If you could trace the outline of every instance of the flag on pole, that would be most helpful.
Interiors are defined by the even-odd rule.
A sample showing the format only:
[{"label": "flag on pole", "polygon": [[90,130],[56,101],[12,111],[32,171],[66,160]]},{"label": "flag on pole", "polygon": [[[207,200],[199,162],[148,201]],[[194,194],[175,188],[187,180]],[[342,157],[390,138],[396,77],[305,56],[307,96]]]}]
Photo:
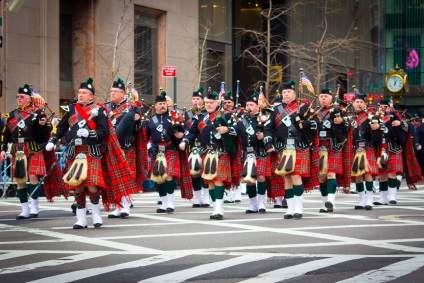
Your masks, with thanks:
[{"label": "flag on pole", "polygon": [[265,96],[263,92],[263,88],[261,85],[260,88],[258,102],[259,107],[263,109],[266,108],[270,107],[270,105]]},{"label": "flag on pole", "polygon": [[225,89],[225,82],[222,82],[221,85],[219,96],[219,100],[221,100],[225,95],[226,94]]},{"label": "flag on pole", "polygon": [[307,77],[306,75],[302,73],[301,76],[300,81],[300,85],[302,86],[306,86],[310,93],[314,95],[315,95],[315,92],[311,82]]}]

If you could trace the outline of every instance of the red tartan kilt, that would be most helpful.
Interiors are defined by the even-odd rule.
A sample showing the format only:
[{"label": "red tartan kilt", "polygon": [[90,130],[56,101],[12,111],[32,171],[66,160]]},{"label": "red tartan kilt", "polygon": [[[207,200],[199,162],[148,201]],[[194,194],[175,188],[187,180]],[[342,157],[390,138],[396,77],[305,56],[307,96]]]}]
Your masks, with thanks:
[{"label": "red tartan kilt", "polygon": [[271,161],[269,156],[265,157],[260,157],[262,158],[257,157],[256,160],[256,164],[257,176],[261,176],[270,177],[271,175]]},{"label": "red tartan kilt", "polygon": [[126,160],[128,163],[130,168],[134,175],[135,177],[136,167],[136,157],[135,150],[136,149],[132,148],[128,150],[126,150],[124,151]]},{"label": "red tartan kilt", "polygon": [[276,152],[271,152],[270,156],[269,157],[270,161],[271,173],[270,178],[267,178],[268,186],[267,192],[267,196],[270,198],[274,198],[280,196],[284,196],[285,194],[284,187],[285,189],[285,182],[284,177],[275,174],[275,171],[280,161],[279,154]]},{"label": "red tartan kilt", "polygon": [[[43,154],[43,152],[41,151],[37,153],[30,153],[27,148],[26,145],[22,146],[20,145],[17,149],[17,150],[24,151],[25,155],[27,158],[27,165],[28,175],[36,175],[40,177],[43,177],[46,173],[46,166]],[[12,159],[13,169],[14,171],[15,158],[15,154],[13,154]]]},{"label": "red tartan kilt", "polygon": [[[366,147],[366,156],[369,166],[368,170],[364,173],[367,174],[374,175],[378,175],[379,173],[379,171],[378,166],[376,162],[376,158],[375,154],[374,149],[369,149],[371,148]],[[355,155],[355,152],[353,150],[353,154],[352,161]],[[353,178],[355,178],[354,176]]]},{"label": "red tartan kilt", "polygon": [[[168,176],[171,176],[175,178],[180,178],[180,161],[179,156],[177,151],[173,151],[167,150],[165,152],[165,156],[167,165],[166,172]],[[149,172],[149,176],[150,178],[152,172],[153,166],[156,160],[156,156],[152,156],[151,159],[150,167]]]},{"label": "red tartan kilt", "polygon": [[343,163],[342,150],[338,151],[340,152],[335,152],[335,151],[331,149],[331,145],[330,140],[325,140],[321,141],[320,139],[319,144],[319,146],[324,146],[327,148],[328,152],[328,173],[343,174]]},{"label": "red tartan kilt", "polygon": [[[96,159],[92,158],[89,154],[88,146],[83,145],[81,146],[75,146],[75,157],[80,153],[85,153],[87,157],[87,163],[88,167],[87,172],[87,178],[78,186],[70,186],[65,183],[65,188],[68,190],[74,190],[78,188],[82,188],[90,186],[97,186],[101,188],[106,188],[105,180],[104,180],[102,168],[101,163],[101,159]],[[66,161],[65,174],[69,170],[75,159]]]},{"label": "red tartan kilt", "polygon": [[388,153],[388,160],[386,166],[383,168],[379,168],[379,172],[382,173],[392,173],[401,174],[403,171],[403,165],[402,152],[395,153],[389,152]]},{"label": "red tartan kilt", "polygon": [[[210,182],[222,181],[225,183],[230,183],[232,182],[231,159],[230,154],[221,154],[220,156],[219,154],[218,164],[217,175],[212,181],[204,180],[205,184],[207,184]],[[207,154],[204,154],[200,157],[202,157],[202,163],[205,158]]]},{"label": "red tartan kilt", "polygon": [[[310,172],[310,153],[309,149],[303,151],[301,150],[297,150],[296,148],[296,157],[295,168],[294,172],[287,175],[288,176],[299,175],[302,177],[309,177],[311,173]],[[283,151],[279,156],[279,157],[281,161]]]}]

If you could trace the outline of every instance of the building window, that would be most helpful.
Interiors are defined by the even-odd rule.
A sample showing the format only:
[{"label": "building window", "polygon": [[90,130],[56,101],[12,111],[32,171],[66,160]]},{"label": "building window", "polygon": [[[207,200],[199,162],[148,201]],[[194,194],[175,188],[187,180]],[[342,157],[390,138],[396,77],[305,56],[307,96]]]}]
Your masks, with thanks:
[{"label": "building window", "polygon": [[161,30],[159,29],[160,19],[164,14],[164,12],[139,6],[135,6],[134,25],[134,84],[136,88],[141,95],[152,95],[158,93],[158,72],[160,48],[159,41]]}]

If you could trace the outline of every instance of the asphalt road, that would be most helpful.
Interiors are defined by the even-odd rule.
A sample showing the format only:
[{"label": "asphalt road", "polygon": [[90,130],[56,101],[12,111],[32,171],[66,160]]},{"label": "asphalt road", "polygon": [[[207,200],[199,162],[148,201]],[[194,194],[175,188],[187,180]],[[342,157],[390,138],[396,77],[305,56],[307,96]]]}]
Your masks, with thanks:
[{"label": "asphalt road", "polygon": [[[249,204],[245,195],[241,203],[225,205],[225,220],[209,220],[212,208],[191,208],[192,202],[177,197],[177,206],[174,214],[156,214],[158,196],[155,192],[137,195],[129,219],[107,219],[107,212],[102,211],[104,225],[97,230],[92,226],[82,230],[73,230],[72,226],[76,219],[70,208],[72,200],[59,199],[52,203],[47,203],[45,199],[40,199],[41,211],[38,219],[16,221],[15,217],[20,211],[18,198],[0,199],[0,282],[184,282],[374,282],[424,282],[424,187],[420,186],[418,191],[410,191],[403,185],[399,192],[397,205],[377,207],[370,211],[360,211],[352,209],[357,202],[357,195],[337,194],[335,212],[331,214],[318,213],[322,200],[318,192],[304,194],[304,217],[300,220],[283,220],[284,209],[274,209],[272,203],[267,203],[267,214],[244,214]],[[90,214],[87,221],[91,224]]]}]

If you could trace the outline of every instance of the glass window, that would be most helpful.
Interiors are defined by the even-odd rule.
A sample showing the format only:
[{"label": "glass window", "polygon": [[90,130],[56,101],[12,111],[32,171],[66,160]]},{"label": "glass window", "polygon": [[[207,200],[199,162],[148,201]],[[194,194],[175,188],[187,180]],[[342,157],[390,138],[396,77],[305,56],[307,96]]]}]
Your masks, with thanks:
[{"label": "glass window", "polygon": [[205,37],[206,30],[208,30],[207,39],[230,44],[231,42],[232,29],[231,14],[231,1],[227,0],[200,0],[200,24],[204,27],[200,29],[200,36]]}]

